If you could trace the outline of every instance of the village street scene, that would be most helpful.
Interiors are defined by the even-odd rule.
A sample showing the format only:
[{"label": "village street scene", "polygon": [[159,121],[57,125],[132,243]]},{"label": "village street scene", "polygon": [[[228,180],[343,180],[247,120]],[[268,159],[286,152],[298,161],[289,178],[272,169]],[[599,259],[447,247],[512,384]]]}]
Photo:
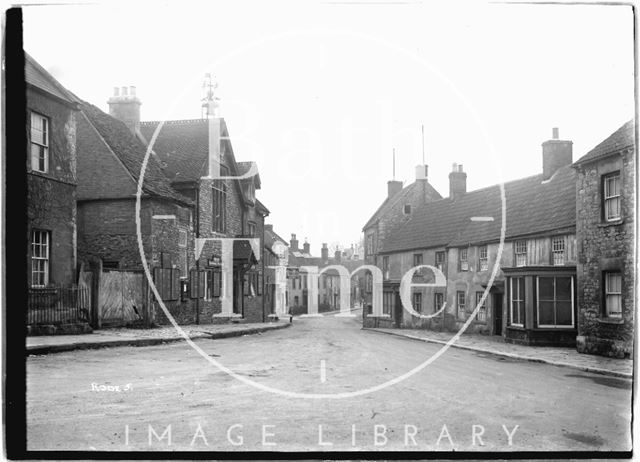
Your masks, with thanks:
[{"label": "village street scene", "polygon": [[[633,21],[630,6],[528,5],[526,12],[505,4],[462,13],[460,27],[454,25],[458,11],[430,6],[338,6],[310,3],[317,17],[293,6],[288,12],[309,29],[290,29],[272,9],[246,24],[225,1],[193,6],[203,18],[189,17],[173,40],[162,33],[183,12],[166,5],[153,11],[145,24],[139,5],[124,11],[102,6],[24,9],[24,79],[26,90],[27,269],[24,326],[26,349],[26,442],[28,451],[232,451],[236,452],[427,451],[458,452],[631,451],[636,267],[636,128],[633,71]],[[55,17],[79,39],[90,28],[103,31],[96,18],[123,22],[112,43],[83,44],[106,55],[81,65],[59,46],[71,32],[47,39],[47,21]],[[428,38],[453,26],[460,41],[434,47]],[[145,61],[124,45],[144,37],[159,48],[143,52]],[[214,38],[203,46],[204,16],[219,15]],[[396,36],[370,35],[390,15]],[[499,29],[512,36],[517,52],[509,52]],[[353,19],[366,10],[373,15],[360,27]],[[574,41],[562,30],[570,17]],[[533,39],[534,23],[548,36]]]}]

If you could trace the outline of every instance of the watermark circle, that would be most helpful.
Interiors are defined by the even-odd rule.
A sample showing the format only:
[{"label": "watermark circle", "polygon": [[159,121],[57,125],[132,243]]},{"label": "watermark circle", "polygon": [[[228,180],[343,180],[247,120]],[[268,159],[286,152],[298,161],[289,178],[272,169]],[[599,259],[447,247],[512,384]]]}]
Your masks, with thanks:
[{"label": "watermark circle", "polygon": [[[435,353],[423,362],[400,376],[370,387],[354,391],[334,393],[304,393],[279,389],[252,380],[233,371],[202,350],[177,323],[167,308],[154,283],[145,255],[141,230],[141,199],[146,168],[156,140],[165,122],[161,120],[149,141],[141,167],[136,192],[135,215],[137,243],[144,271],[152,291],[163,312],[171,324],[190,346],[203,358],[221,371],[242,382],[259,390],[289,398],[312,399],[341,399],[357,397],[376,392],[397,384],[413,376],[430,365],[446,352],[460,337],[474,320],[485,301],[500,269],[499,263],[502,256],[506,231],[506,200],[503,180],[498,184],[500,192],[501,206],[501,218],[500,239],[496,257],[490,277],[483,295],[473,311],[455,335],[450,339]],[[472,115],[485,139],[495,162],[496,152],[485,128],[473,106],[449,79],[426,61],[407,50],[366,34],[337,30],[311,29],[313,30],[283,32],[257,40],[222,58],[210,63],[208,67],[266,42],[303,35],[325,34],[346,35],[372,41],[379,45],[388,47],[412,59],[432,72],[455,93]],[[170,112],[186,89],[182,91],[174,101],[169,110]]]}]

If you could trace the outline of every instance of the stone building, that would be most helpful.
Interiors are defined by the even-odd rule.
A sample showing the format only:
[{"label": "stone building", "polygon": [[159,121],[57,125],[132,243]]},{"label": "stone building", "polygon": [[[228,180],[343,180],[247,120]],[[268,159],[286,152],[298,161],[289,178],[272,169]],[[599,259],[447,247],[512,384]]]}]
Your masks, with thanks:
[{"label": "stone building", "polygon": [[[504,246],[500,245],[502,222],[501,186],[497,185],[470,192],[466,192],[466,175],[460,166],[455,164],[450,175],[450,193],[448,198],[426,202],[415,208],[411,216],[391,227],[375,255],[377,265],[383,273],[383,311],[389,318],[365,318],[365,325],[422,328],[456,331],[478,310],[467,331],[504,336],[506,341],[534,345],[575,344],[576,318],[575,266],[576,262],[575,213],[575,172],[570,166],[572,159],[572,142],[559,139],[555,129],[552,139],[542,144],[542,174],[505,183],[506,215]],[[403,308],[399,294],[401,278],[412,268],[421,265],[429,265],[439,268],[446,278],[446,285],[435,287],[413,287],[410,296],[413,307],[422,317],[413,315]],[[412,282],[426,284],[435,282],[432,270],[424,268],[413,275]]]},{"label": "stone building", "polygon": [[[261,188],[259,173],[240,179],[215,179],[210,175],[209,128],[209,119],[195,119],[158,122],[143,122],[138,125],[141,138],[149,143],[159,127],[158,134],[152,149],[172,187],[183,197],[195,203],[194,232],[196,238],[205,239],[199,258],[191,268],[194,274],[190,278],[192,287],[199,287],[198,308],[201,322],[224,322],[232,318],[252,322],[262,322],[267,320],[269,310],[264,301],[264,260],[262,256],[264,248],[264,219],[270,212],[256,197],[256,190]],[[224,284],[221,263],[222,250],[220,238],[254,238],[259,243],[254,249],[248,241],[235,241],[233,245],[233,268],[231,284],[233,288],[233,310],[230,316],[222,313],[221,297]],[[252,163],[236,161],[225,120],[219,118],[219,162],[220,176],[237,177],[247,174]]]},{"label": "stone building", "polygon": [[78,109],[77,99],[31,57],[25,52],[25,80],[26,84],[28,153],[27,151],[28,217],[29,248],[28,253],[28,280],[31,287],[66,286],[76,281],[76,253],[77,211],[76,207],[77,179],[76,163],[77,159],[76,124]]},{"label": "stone building", "polygon": [[[136,192],[146,148],[131,127],[88,103],[81,101],[77,123],[78,153],[78,255],[86,267],[98,265],[100,270],[116,270],[141,271],[142,263],[137,237],[136,220],[139,219],[144,256],[154,277],[163,274],[163,280],[156,285],[168,308],[179,323],[193,323],[194,313],[184,280],[193,261],[193,202],[171,187],[155,157],[150,157],[143,177],[140,213],[136,215]],[[156,314],[156,322],[167,322],[159,309]],[[135,291],[146,292],[142,286]]]},{"label": "stone building", "polygon": [[[276,313],[276,303],[279,303],[282,310],[288,312],[288,307],[286,297],[287,293],[286,280],[286,268],[289,258],[289,254],[288,243],[274,231],[272,224],[265,224],[264,242],[265,288],[265,302],[270,318],[275,318],[280,313]],[[277,281],[285,281],[280,283]]]},{"label": "stone building", "polygon": [[632,356],[633,352],[633,334],[635,303],[635,209],[636,205],[635,188],[635,168],[636,146],[635,121],[631,120],[577,161],[574,166],[577,172],[577,227],[576,231],[580,249],[577,267],[578,302],[578,329],[577,346],[579,352],[618,357]]}]

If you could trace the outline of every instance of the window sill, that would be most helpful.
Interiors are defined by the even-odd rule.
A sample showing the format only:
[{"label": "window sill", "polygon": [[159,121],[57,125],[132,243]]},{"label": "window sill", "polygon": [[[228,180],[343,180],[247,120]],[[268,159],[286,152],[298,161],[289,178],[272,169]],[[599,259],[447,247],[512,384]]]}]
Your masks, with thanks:
[{"label": "window sill", "polygon": [[624,219],[618,219],[620,220],[611,221],[607,221],[596,224],[598,228],[603,228],[622,225],[625,223]]},{"label": "window sill", "polygon": [[514,325],[508,325],[507,328],[508,329],[520,331],[524,331],[526,330],[524,326]]},{"label": "window sill", "polygon": [[602,318],[597,318],[598,323],[614,325],[623,325],[624,323],[624,319],[620,318],[610,318],[604,317]]}]

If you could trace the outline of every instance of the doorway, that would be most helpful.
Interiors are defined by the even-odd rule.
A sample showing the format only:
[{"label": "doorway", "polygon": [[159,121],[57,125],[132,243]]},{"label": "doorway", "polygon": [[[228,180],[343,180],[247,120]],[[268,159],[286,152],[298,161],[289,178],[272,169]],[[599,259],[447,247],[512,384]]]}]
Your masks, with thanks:
[{"label": "doorway", "polygon": [[503,315],[503,293],[493,293],[492,296],[493,313],[494,325],[493,334],[501,336],[502,335]]}]

